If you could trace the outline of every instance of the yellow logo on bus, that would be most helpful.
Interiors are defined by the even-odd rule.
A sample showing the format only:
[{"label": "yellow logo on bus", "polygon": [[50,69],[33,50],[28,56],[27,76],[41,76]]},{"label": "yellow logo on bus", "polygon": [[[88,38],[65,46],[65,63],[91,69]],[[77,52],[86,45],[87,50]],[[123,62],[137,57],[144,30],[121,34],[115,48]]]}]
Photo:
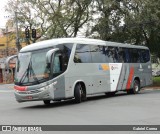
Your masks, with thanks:
[{"label": "yellow logo on bus", "polygon": [[104,70],[105,71],[109,70],[109,66],[105,64],[101,64],[100,66],[99,64],[99,70]]}]

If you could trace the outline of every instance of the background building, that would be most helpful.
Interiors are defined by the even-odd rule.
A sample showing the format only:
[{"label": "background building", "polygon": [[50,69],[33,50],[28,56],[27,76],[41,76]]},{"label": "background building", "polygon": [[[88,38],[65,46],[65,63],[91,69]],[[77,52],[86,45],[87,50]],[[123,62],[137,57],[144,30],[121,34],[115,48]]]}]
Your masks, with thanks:
[{"label": "background building", "polygon": [[[15,31],[16,31],[12,23],[13,22],[8,21],[6,25],[7,25],[6,28],[0,28],[0,83],[12,83],[14,79],[13,80],[14,76],[14,72],[16,60],[12,60],[10,63],[10,69],[8,73],[5,69],[5,61],[7,57],[18,54],[18,51],[16,47],[16,35]],[[22,47],[26,46],[25,40],[22,38],[20,40],[21,42],[20,43]]]}]

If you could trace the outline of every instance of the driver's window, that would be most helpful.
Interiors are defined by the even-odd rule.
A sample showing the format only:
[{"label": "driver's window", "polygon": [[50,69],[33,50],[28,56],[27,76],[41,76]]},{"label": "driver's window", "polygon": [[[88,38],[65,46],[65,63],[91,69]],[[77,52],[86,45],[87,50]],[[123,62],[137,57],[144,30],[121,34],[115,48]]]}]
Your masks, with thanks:
[{"label": "driver's window", "polygon": [[60,73],[60,69],[61,71],[60,66],[60,62],[59,55],[57,53],[54,58],[53,67],[53,73]]}]

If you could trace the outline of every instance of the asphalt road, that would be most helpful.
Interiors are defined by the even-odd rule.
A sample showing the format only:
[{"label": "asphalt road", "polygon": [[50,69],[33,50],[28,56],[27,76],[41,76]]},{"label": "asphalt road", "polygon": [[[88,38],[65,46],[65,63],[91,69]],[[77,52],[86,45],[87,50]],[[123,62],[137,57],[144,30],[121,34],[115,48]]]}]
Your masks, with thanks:
[{"label": "asphalt road", "polygon": [[[0,125],[160,125],[160,89],[152,90],[154,89],[141,90],[140,94],[134,95],[128,95],[124,92],[120,92],[113,97],[111,97],[101,94],[102,95],[90,96],[86,101],[79,104],[75,104],[73,100],[58,102],[54,102],[48,106],[44,105],[42,101],[20,103],[16,102],[14,95],[13,89],[13,85],[12,84],[8,85],[0,85]],[[151,132],[147,132],[145,131],[141,132],[137,132],[133,131],[129,132],[125,131],[126,132],[108,131],[104,132],[94,131],[81,132],[75,131],[77,132],[67,131],[68,132],[60,131],[52,131],[50,132],[42,132],[46,134],[50,133],[69,134],[81,134],[85,133],[90,134],[100,134],[98,133],[105,134],[107,133],[112,134],[118,134],[116,133],[125,134],[129,134],[127,133],[133,134],[142,133],[149,134],[151,133],[156,134],[160,133],[155,131]]]},{"label": "asphalt road", "polygon": [[160,90],[151,90],[153,89],[146,90],[142,90],[140,94],[134,95],[128,95],[123,92],[117,94],[113,97],[108,97],[104,95],[92,96],[88,98],[88,100],[79,104],[75,104],[73,100],[52,103],[50,106],[45,106],[42,101],[33,102],[29,102],[19,103],[15,101],[13,90],[13,85],[0,85],[0,124],[3,125],[9,125],[7,124],[14,125],[156,125],[160,124]]}]

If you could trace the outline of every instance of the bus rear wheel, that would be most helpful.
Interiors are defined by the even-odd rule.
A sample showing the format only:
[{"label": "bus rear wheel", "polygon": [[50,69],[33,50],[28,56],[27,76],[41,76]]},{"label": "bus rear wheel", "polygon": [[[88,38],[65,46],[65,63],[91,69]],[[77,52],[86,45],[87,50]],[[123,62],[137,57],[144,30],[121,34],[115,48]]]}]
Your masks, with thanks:
[{"label": "bus rear wheel", "polygon": [[74,92],[75,102],[77,103],[81,103],[82,100],[86,100],[86,92],[84,88],[85,87],[81,85],[83,84],[77,83],[79,84],[76,84]]},{"label": "bus rear wheel", "polygon": [[50,104],[50,100],[43,100],[43,101],[45,105],[49,105]]},{"label": "bus rear wheel", "polygon": [[138,80],[134,80],[133,84],[133,88],[126,92],[129,94],[135,94],[139,93],[140,89],[140,82]]}]

